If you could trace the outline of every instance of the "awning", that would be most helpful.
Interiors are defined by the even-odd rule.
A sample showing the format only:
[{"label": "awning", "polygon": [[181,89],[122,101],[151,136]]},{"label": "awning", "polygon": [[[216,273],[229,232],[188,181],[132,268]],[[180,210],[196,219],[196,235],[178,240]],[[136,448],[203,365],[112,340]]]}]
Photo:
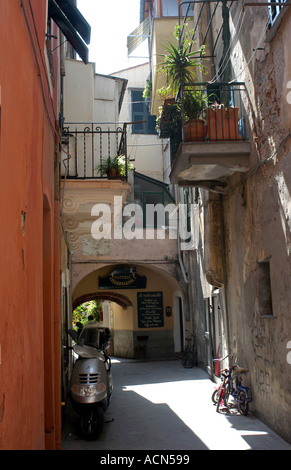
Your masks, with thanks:
[{"label": "awning", "polygon": [[149,38],[150,34],[150,20],[151,19],[147,18],[127,37],[127,41],[128,55],[130,55],[145,39]]},{"label": "awning", "polygon": [[49,0],[48,5],[48,17],[52,19],[57,25],[83,61],[84,63],[88,64],[88,48],[85,43],[90,44],[91,28],[90,26],[72,1],[70,0]]}]

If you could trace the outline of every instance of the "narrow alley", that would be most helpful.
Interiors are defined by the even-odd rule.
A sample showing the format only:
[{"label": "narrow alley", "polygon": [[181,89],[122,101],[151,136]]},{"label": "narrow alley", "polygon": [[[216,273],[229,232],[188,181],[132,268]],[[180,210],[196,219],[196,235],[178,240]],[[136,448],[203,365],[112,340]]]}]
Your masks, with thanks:
[{"label": "narrow alley", "polygon": [[180,360],[171,360],[146,362],[114,358],[112,362],[114,389],[111,404],[105,415],[105,423],[103,431],[97,440],[92,442],[81,440],[78,435],[78,416],[68,408],[65,414],[62,437],[62,450],[73,450],[123,451],[130,450],[169,450],[173,451],[198,450],[291,450],[291,446],[254,416],[250,410],[249,416],[241,416],[234,407],[228,414],[217,413],[210,398],[215,385],[201,368],[184,369]]},{"label": "narrow alley", "polygon": [[[291,0],[125,0],[0,0],[0,196],[1,200],[0,267],[1,328],[0,333],[0,450],[35,451],[95,450],[93,465],[104,455],[129,455],[150,453],[191,455],[191,461],[153,462],[196,466],[194,450],[291,450],[291,33]],[[248,416],[240,415],[234,405],[218,414],[211,398],[215,385],[210,378],[235,361],[247,374],[244,384],[253,391]],[[68,393],[107,406],[112,387],[106,355],[113,358],[113,395],[99,439],[90,441],[81,439],[78,416],[69,405]],[[100,428],[104,417],[87,410],[82,422],[83,436]],[[179,357],[186,351],[200,368],[184,369]],[[238,387],[234,376],[234,391],[241,394],[250,392]],[[77,355],[93,363],[79,362],[75,368]]]}]

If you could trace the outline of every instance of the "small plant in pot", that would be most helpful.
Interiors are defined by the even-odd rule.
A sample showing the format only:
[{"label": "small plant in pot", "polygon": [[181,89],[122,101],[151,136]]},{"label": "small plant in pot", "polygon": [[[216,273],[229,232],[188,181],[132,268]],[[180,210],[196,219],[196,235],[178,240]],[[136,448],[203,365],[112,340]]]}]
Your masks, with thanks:
[{"label": "small plant in pot", "polygon": [[107,157],[106,159],[101,161],[101,162],[95,169],[100,176],[105,176],[106,174],[108,178],[118,177],[119,175],[118,161],[118,157],[116,156],[113,158]]},{"label": "small plant in pot", "polygon": [[184,139],[186,142],[197,141],[204,141],[207,134],[207,127],[204,122],[203,115],[207,101],[207,96],[205,92],[198,90],[189,90],[184,93],[183,100],[183,107],[185,123],[184,126]]},{"label": "small plant in pot", "polygon": [[[97,166],[95,170],[97,171],[100,176],[105,176],[105,175],[109,178],[117,178],[126,176],[126,159],[125,155],[117,155],[113,158],[107,157],[107,159],[103,161]],[[127,160],[127,172],[134,168],[132,164]]]}]

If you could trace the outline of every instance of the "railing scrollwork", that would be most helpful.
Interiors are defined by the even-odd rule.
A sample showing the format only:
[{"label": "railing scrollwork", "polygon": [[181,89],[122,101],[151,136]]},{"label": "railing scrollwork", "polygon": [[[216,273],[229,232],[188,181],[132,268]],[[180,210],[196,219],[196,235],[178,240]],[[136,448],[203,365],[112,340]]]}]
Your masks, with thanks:
[{"label": "railing scrollwork", "polygon": [[62,168],[62,176],[68,178],[88,178],[101,179],[108,178],[108,172],[106,172],[106,168],[122,155],[124,157],[125,171],[122,172],[122,176],[117,175],[122,179],[127,179],[127,137],[126,139],[127,127],[125,123],[122,127],[111,124],[104,126],[94,123],[66,123],[62,131],[62,144],[64,151],[71,156],[66,161]]}]

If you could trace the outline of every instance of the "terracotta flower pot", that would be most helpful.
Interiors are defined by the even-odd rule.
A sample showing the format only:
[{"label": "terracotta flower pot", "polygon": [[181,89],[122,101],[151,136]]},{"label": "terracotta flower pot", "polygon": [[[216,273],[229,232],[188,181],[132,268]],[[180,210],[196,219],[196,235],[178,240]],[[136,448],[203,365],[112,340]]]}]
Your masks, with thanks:
[{"label": "terracotta flower pot", "polygon": [[238,126],[238,108],[223,108],[219,109],[208,109],[206,110],[208,129],[208,137],[210,141],[233,140],[241,140],[242,137],[240,136]]},{"label": "terracotta flower pot", "polygon": [[193,119],[188,121],[187,121],[184,126],[184,142],[204,141],[207,134],[207,127],[202,119]]},{"label": "terracotta flower pot", "polygon": [[107,176],[109,179],[112,178],[117,178],[119,175],[118,170],[116,168],[112,168],[112,169],[106,171],[107,175]]}]

